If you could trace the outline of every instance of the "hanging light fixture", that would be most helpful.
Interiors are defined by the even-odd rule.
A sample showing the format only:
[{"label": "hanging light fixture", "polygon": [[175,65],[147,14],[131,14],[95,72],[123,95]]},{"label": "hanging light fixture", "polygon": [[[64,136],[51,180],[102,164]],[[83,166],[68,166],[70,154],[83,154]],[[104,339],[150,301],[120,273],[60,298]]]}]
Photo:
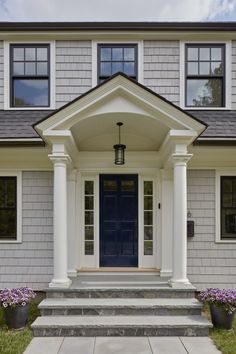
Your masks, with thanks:
[{"label": "hanging light fixture", "polygon": [[124,153],[127,145],[121,144],[120,139],[121,141],[120,132],[121,127],[123,124],[122,122],[118,122],[117,125],[119,129],[119,143],[113,146],[113,147],[115,151],[115,164],[117,165],[121,165],[125,164],[125,158]]}]

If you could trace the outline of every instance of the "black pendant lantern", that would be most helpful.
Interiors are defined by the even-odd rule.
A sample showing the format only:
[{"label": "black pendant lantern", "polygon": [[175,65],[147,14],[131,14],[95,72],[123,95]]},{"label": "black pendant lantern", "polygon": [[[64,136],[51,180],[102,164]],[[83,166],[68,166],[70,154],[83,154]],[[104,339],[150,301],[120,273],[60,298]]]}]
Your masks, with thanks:
[{"label": "black pendant lantern", "polygon": [[127,145],[121,144],[120,140],[120,129],[123,124],[122,122],[118,122],[117,125],[119,128],[119,143],[113,146],[113,147],[115,151],[115,164],[118,165],[124,165],[125,163],[125,158],[124,153]]}]

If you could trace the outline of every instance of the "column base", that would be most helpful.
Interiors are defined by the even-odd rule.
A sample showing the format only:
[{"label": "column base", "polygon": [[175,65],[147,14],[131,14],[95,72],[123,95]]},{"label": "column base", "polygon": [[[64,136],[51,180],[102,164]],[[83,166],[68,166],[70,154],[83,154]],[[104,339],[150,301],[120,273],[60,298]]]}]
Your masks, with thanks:
[{"label": "column base", "polygon": [[173,288],[189,288],[193,289],[194,287],[189,281],[187,278],[185,279],[170,279],[169,281],[169,285]]},{"label": "column base", "polygon": [[67,278],[63,279],[51,279],[53,280],[49,283],[49,287],[52,288],[69,288],[72,282],[71,279]]}]

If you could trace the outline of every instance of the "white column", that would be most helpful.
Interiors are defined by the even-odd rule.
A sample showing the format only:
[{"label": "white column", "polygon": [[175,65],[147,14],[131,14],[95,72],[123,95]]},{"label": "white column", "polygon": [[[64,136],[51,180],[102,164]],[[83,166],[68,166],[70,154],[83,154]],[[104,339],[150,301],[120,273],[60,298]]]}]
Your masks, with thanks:
[{"label": "white column", "polygon": [[79,245],[78,244],[78,237],[76,237],[76,200],[76,186],[77,170],[73,169],[68,171],[68,175],[67,204],[68,216],[67,214],[68,220],[67,230],[68,236],[68,275],[71,277],[77,277],[77,269],[79,261],[78,256]]},{"label": "white column", "polygon": [[173,174],[172,169],[168,168],[170,169],[165,169],[161,170],[162,182],[162,194],[161,192],[162,198],[161,208],[162,214],[161,212],[162,217],[161,226],[162,231],[161,233],[162,237],[161,242],[161,266],[160,277],[172,277],[172,253],[173,231],[173,212],[172,208],[173,200]]},{"label": "white column", "polygon": [[51,155],[49,156],[52,161],[54,165],[54,275],[49,287],[53,287],[64,288],[69,287],[71,281],[68,277],[67,274],[68,263],[67,258],[67,243],[68,245],[67,236],[67,164],[70,159],[68,155],[64,154],[65,155],[57,156]]},{"label": "white column", "polygon": [[172,277],[170,281],[171,286],[176,287],[180,287],[190,285],[190,283],[187,277],[187,187],[186,168],[188,160],[193,156],[189,154],[179,155],[174,153],[172,156],[173,160],[174,174],[174,190],[173,213],[173,270]]}]

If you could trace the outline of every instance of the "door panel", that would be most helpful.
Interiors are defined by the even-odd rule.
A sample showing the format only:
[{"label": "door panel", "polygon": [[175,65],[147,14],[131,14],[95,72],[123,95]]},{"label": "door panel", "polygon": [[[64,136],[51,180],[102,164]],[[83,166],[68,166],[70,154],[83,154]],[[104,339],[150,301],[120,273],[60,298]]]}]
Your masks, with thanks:
[{"label": "door panel", "polygon": [[138,266],[138,175],[100,175],[100,266],[115,267],[133,267]]}]

